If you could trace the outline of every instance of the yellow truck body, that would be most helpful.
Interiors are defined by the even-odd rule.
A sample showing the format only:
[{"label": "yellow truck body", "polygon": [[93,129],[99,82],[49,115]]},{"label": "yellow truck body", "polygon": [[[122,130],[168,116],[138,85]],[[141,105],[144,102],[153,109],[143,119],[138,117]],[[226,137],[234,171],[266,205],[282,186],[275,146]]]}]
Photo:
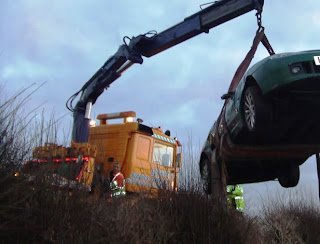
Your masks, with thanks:
[{"label": "yellow truck body", "polygon": [[[136,113],[132,111],[107,114],[101,114],[96,118],[101,122],[97,125],[93,124],[90,126],[88,143],[76,143],[72,142],[70,147],[65,147],[54,144],[47,143],[46,145],[35,148],[33,152],[33,160],[24,167],[34,170],[42,164],[49,165],[54,172],[66,176],[70,171],[71,178],[83,184],[89,188],[95,183],[95,179],[100,178],[104,178],[106,183],[109,180],[114,160],[119,163],[126,182],[126,190],[130,192],[135,192],[158,191],[159,189],[174,190],[178,189],[178,176],[181,165],[181,145],[177,139],[170,137],[169,133],[165,133],[159,128],[153,128],[142,124],[140,119],[134,120]],[[114,123],[109,123],[116,119],[121,120]]]},{"label": "yellow truck body", "polygon": [[[179,141],[167,135],[159,128],[152,128],[142,124],[139,120],[134,122],[133,119],[136,115],[134,111],[109,114],[102,114],[97,117],[100,122],[98,126],[91,127],[89,131],[89,144],[94,145],[97,149],[97,155],[94,163],[102,165],[102,174],[106,177],[108,177],[113,165],[110,159],[111,158],[120,163],[122,172],[126,180],[126,187],[127,191],[136,192],[161,189],[165,188],[172,190],[177,189],[178,185],[178,175],[181,162],[181,146]],[[111,124],[109,122],[114,119],[124,119],[120,122]]]}]

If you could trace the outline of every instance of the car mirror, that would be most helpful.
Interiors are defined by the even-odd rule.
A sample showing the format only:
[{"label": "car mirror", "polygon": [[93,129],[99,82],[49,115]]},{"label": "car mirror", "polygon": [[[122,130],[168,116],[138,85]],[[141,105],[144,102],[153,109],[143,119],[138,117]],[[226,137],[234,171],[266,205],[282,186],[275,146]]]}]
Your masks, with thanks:
[{"label": "car mirror", "polygon": [[231,98],[234,94],[234,92],[229,92],[221,96],[221,99],[224,100]]}]

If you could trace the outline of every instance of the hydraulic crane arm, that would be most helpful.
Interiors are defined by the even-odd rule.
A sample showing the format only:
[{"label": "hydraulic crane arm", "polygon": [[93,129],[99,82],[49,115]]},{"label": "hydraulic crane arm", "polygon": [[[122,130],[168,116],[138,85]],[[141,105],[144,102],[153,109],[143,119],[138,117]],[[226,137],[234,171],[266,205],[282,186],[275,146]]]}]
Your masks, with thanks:
[{"label": "hydraulic crane arm", "polygon": [[[86,82],[84,86],[67,101],[67,108],[73,112],[74,118],[72,140],[76,142],[88,142],[89,115],[91,107],[102,93],[111,83],[121,76],[121,74],[133,64],[136,63],[142,64],[143,60],[142,56],[150,57],[169,48],[204,32],[208,33],[210,29],[255,9],[259,12],[261,12],[265,0],[222,0],[217,1],[198,12],[186,18],[181,22],[158,34],[152,33],[148,33],[131,38],[125,37],[124,44],[120,46],[117,52],[107,60],[103,66],[96,72],[90,80]],[[75,107],[73,108],[72,103],[79,93],[81,93],[80,98]],[[126,38],[130,40],[129,43],[126,43]]]}]

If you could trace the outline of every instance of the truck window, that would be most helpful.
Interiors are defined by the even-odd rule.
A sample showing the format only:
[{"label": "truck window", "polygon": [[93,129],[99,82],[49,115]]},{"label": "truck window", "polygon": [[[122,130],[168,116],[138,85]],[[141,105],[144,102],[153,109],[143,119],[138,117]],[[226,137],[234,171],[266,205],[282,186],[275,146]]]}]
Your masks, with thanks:
[{"label": "truck window", "polygon": [[154,143],[153,156],[153,162],[157,163],[164,166],[171,167],[172,167],[173,163],[173,147],[172,147],[162,144],[156,142]]}]

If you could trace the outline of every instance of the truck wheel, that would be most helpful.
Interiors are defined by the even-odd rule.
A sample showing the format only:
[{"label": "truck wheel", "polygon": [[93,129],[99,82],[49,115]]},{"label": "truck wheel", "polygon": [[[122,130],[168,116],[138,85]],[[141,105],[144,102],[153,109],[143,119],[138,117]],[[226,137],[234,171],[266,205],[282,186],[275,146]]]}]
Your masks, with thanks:
[{"label": "truck wheel", "polygon": [[300,174],[299,166],[295,164],[292,164],[287,167],[287,168],[283,170],[282,175],[278,177],[278,180],[281,186],[287,188],[291,187],[295,187],[298,183],[299,182]]},{"label": "truck wheel", "polygon": [[203,189],[206,194],[211,194],[211,176],[212,172],[211,169],[211,165],[210,161],[206,156],[202,156],[201,159],[200,163],[200,167],[201,181]]},{"label": "truck wheel", "polygon": [[270,126],[271,122],[271,117],[272,113],[270,104],[263,98],[261,92],[257,86],[250,86],[245,89],[242,105],[242,111],[245,125],[248,131],[255,133],[265,132],[266,128]]}]

